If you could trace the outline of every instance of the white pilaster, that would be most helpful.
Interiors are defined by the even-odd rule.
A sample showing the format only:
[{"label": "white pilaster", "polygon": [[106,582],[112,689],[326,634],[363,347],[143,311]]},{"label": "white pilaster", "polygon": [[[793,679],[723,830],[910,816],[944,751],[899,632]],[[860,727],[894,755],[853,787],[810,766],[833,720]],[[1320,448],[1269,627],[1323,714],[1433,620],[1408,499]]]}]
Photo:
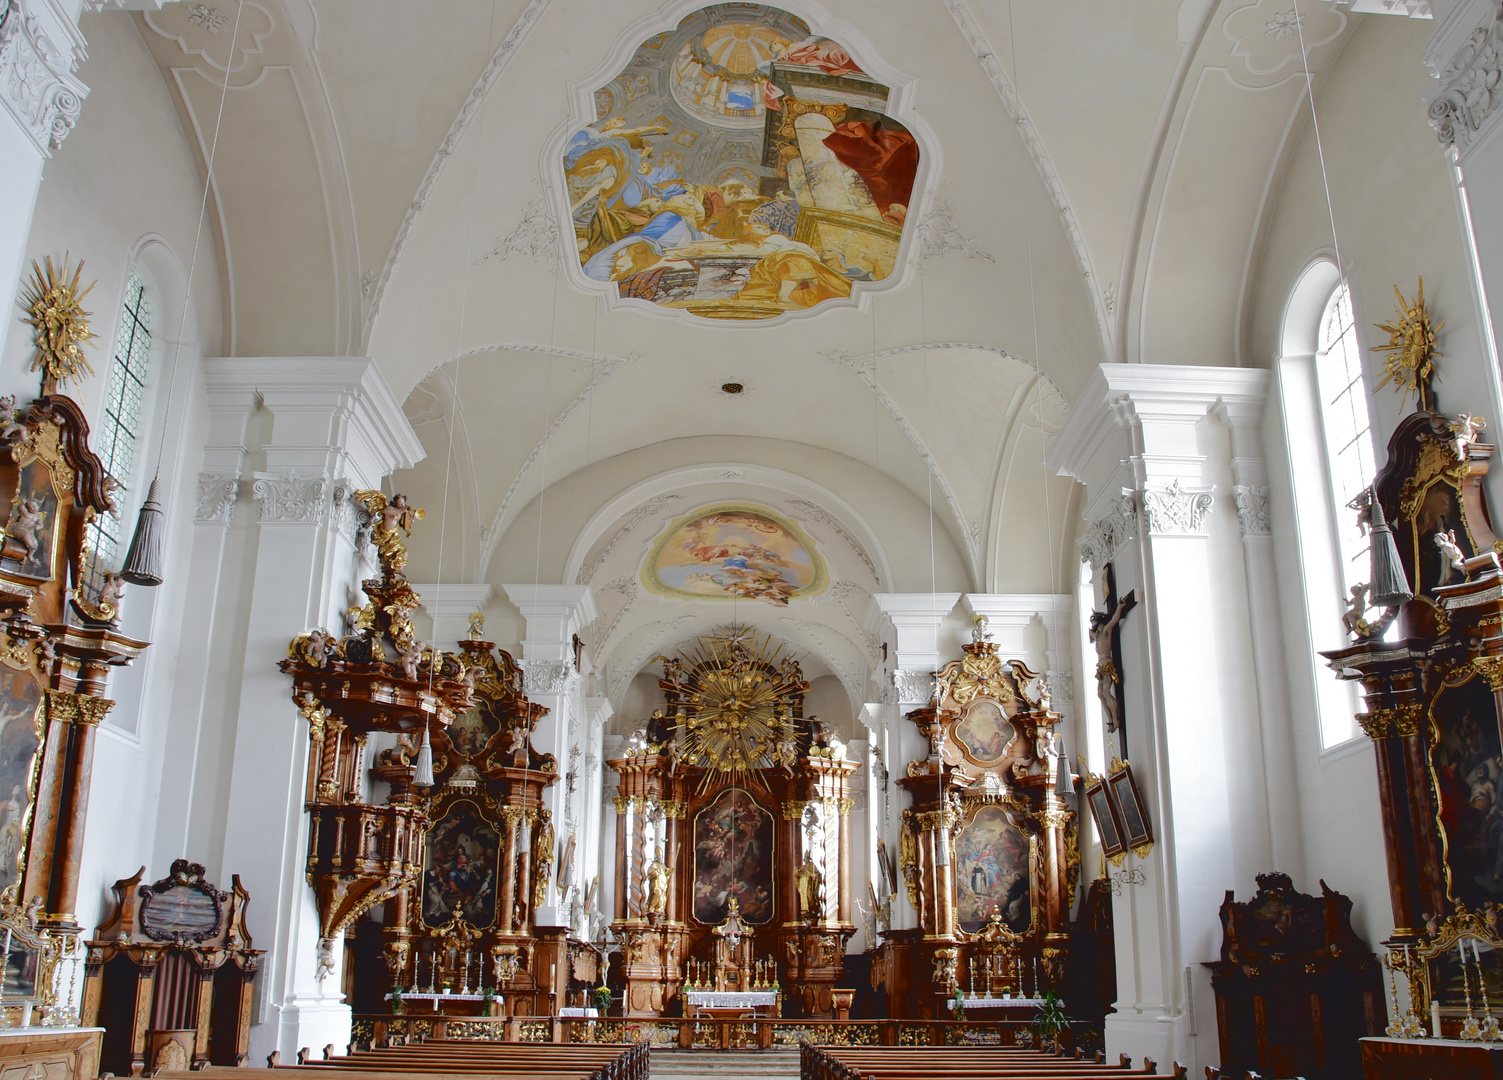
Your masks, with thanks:
[{"label": "white pilaster", "polygon": [[[933,695],[933,674],[949,657],[942,654],[940,630],[962,595],[957,593],[886,593],[873,595],[866,622],[869,630],[879,628],[884,617],[891,626],[896,645],[890,658],[893,668],[890,684],[883,687],[883,702],[873,708],[881,717],[880,730],[873,730],[871,744],[880,748],[888,770],[887,807],[891,819],[886,830],[892,856],[897,857],[896,843],[902,810],[911,805],[911,796],[895,783],[905,773],[909,761],[927,759],[931,750],[915,726],[904,719],[907,712],[927,704]],[[892,925],[895,930],[918,927],[918,915],[901,883],[893,905]]]},{"label": "white pilaster", "polygon": [[[85,41],[76,24],[77,6],[56,0],[0,0],[4,19],[0,26],[0,145],[0,273],[11,295],[17,295],[16,284],[28,274],[25,253],[44,162],[59,148],[77,121],[88,89],[74,74],[86,56]],[[28,370],[0,372],[0,390],[34,392],[36,378]],[[6,320],[9,334],[27,334],[31,328],[13,318]]]},{"label": "white pilaster", "polygon": [[[573,637],[597,616],[592,591],[588,585],[504,584],[502,588],[527,621],[522,661],[528,698],[551,711],[538,723],[531,742],[539,753],[555,755],[561,780],[550,787],[544,798],[557,826],[564,819],[565,785],[562,779],[569,766],[569,747],[579,745],[584,711],[580,671],[575,665]],[[549,882],[546,903],[538,907],[537,922],[553,926],[562,920],[555,883]]]},{"label": "white pilaster", "polygon": [[1140,866],[1146,882],[1123,890],[1115,902],[1118,985],[1116,1011],[1107,1021],[1108,1052],[1191,1062],[1195,1071],[1219,1058],[1214,1025],[1202,1021],[1192,1034],[1190,1017],[1214,1017],[1214,1000],[1200,962],[1215,959],[1221,941],[1217,909],[1224,894],[1271,857],[1261,741],[1248,745],[1248,731],[1262,732],[1258,708],[1259,670],[1248,660],[1253,651],[1245,570],[1232,490],[1213,493],[1211,480],[1230,470],[1237,455],[1242,481],[1257,481],[1253,450],[1245,437],[1230,456],[1211,416],[1247,421],[1266,394],[1267,374],[1252,370],[1141,365],[1102,365],[1084,388],[1048,456],[1050,466],[1087,484],[1083,553],[1097,574],[1111,561],[1119,597],[1136,591],[1140,606],[1123,625],[1122,645],[1129,755],[1159,842]]},{"label": "white pilaster", "polygon": [[491,583],[478,583],[412,584],[422,601],[422,607],[434,622],[432,636],[440,649],[457,650],[458,642],[467,635],[470,615],[484,610],[494,592]]},{"label": "white pilaster", "polygon": [[335,948],[335,970],[323,981],[316,979],[319,921],[305,875],[307,819],[303,803],[307,733],[293,705],[287,678],[276,668],[293,636],[311,627],[336,624],[355,574],[351,489],[376,486],[394,469],[412,467],[424,455],[419,442],[373,361],[362,358],[232,358],[206,362],[211,393],[255,392],[273,416],[272,438],[265,448],[266,469],[255,474],[252,490],[259,505],[252,543],[254,554],[236,697],[225,727],[233,732],[232,772],[225,797],[222,875],[240,873],[258,911],[257,941],[269,950],[252,1035],[252,1058],[258,1060],[275,1048],[289,1061],[301,1046],[345,1045],[349,1037],[351,1014],[339,991],[342,950]]}]

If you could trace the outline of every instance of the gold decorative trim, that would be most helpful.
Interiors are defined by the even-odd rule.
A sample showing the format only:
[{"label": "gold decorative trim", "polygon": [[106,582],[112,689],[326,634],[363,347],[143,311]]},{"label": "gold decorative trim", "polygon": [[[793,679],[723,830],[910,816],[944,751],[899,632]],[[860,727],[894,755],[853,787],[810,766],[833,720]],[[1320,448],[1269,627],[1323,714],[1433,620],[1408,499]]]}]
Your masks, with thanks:
[{"label": "gold decorative trim", "polygon": [[1471,659],[1471,667],[1486,680],[1490,690],[1495,693],[1503,691],[1503,655],[1498,656],[1479,656]]}]

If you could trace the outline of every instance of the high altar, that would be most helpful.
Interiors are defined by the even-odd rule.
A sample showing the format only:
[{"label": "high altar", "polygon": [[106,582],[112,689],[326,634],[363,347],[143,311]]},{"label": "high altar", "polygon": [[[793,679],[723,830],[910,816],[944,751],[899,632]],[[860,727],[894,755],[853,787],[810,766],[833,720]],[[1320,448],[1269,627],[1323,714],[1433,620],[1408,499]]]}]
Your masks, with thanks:
[{"label": "high altar", "polygon": [[626,1014],[646,1016],[724,1006],[775,1011],[785,1003],[804,1015],[830,1015],[844,970],[845,944],[852,935],[848,777],[857,769],[817,720],[802,716],[807,686],[798,663],[739,627],[726,627],[702,639],[683,657],[664,660],[664,706],[634,735],[625,757],[608,762],[622,777],[615,801],[617,850],[614,933],[621,945]]},{"label": "high altar", "polygon": [[[625,756],[609,763],[618,773],[615,935],[621,943],[626,1013],[641,1016],[766,1007],[825,1017],[846,1013],[854,991],[842,984],[851,910],[849,777],[858,768],[820,722],[802,714],[806,684],[798,664],[739,626],[722,628],[663,664],[663,705],[634,736]],[[872,963],[872,985],[884,988],[888,1016],[942,1018],[957,993],[981,1006],[1032,997],[1063,982],[1070,908],[1078,876],[1077,823],[1057,787],[1070,773],[1057,748],[1046,683],[1017,660],[1004,665],[981,623],[963,655],[936,674],[934,700],[909,715],[932,747],[928,758],[911,762],[899,784],[909,792],[896,865],[879,855],[884,898],[902,885],[920,915],[918,928],[893,930],[879,912],[883,940]]]}]

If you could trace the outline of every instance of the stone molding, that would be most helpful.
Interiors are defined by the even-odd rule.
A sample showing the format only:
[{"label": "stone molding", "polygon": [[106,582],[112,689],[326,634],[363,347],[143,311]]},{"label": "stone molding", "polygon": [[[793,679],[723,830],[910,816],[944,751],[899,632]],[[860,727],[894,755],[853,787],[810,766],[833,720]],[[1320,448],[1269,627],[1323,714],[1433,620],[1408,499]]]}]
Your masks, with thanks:
[{"label": "stone molding", "polygon": [[239,477],[235,473],[201,472],[198,477],[195,522],[199,524],[217,524],[227,528],[231,525],[239,489]]},{"label": "stone molding", "polygon": [[1213,497],[1209,490],[1184,488],[1176,476],[1165,489],[1145,488],[1141,495],[1145,520],[1148,532],[1155,535],[1204,535],[1204,522],[1213,505]]},{"label": "stone molding", "polygon": [[897,669],[893,672],[892,681],[896,696],[896,704],[909,704],[913,703],[926,704],[932,699],[934,691],[934,673],[927,671]]},{"label": "stone molding", "polygon": [[1429,120],[1443,149],[1458,154],[1467,150],[1478,140],[1503,99],[1503,0],[1496,1],[1486,22],[1472,31],[1438,74],[1441,87],[1431,98],[1428,111]]},{"label": "stone molding", "polygon": [[520,663],[524,676],[524,689],[529,697],[540,695],[568,695],[578,684],[580,676],[570,660],[530,660],[524,659]]},{"label": "stone molding", "polygon": [[39,6],[34,0],[8,0],[0,24],[0,100],[45,158],[61,145],[76,123],[89,88],[72,73],[83,53],[81,36],[66,52],[55,43],[34,9]]},{"label": "stone molding", "polygon": [[1263,486],[1235,485],[1232,489],[1242,536],[1269,535],[1271,531],[1269,520],[1269,489]]},{"label": "stone molding", "polygon": [[1124,491],[1107,515],[1091,525],[1077,543],[1080,547],[1082,560],[1090,563],[1093,573],[1100,573],[1103,567],[1110,563],[1124,545],[1137,538],[1137,515],[1135,495],[1129,491]]},{"label": "stone molding", "polygon": [[256,472],[252,492],[260,504],[258,519],[261,523],[294,523],[319,524],[324,520],[329,508],[328,494],[330,482],[323,477],[303,478],[292,468],[281,474]]}]

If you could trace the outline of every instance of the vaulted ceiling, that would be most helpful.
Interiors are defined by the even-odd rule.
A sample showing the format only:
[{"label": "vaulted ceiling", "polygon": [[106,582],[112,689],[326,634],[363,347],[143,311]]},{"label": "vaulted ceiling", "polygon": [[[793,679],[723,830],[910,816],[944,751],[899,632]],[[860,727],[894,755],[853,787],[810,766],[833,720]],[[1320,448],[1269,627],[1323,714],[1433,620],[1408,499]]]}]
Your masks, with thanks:
[{"label": "vaulted ceiling", "polygon": [[[397,483],[449,516],[442,547],[431,525],[414,544],[414,578],[500,581],[524,567],[561,581],[567,553],[602,506],[651,478],[710,463],[807,475],[855,508],[887,545],[895,579],[861,581],[861,587],[1061,592],[1074,577],[1072,487],[1043,472],[1042,449],[1095,364],[1110,361],[1244,365],[1250,286],[1281,167],[1308,114],[1302,40],[1316,81],[1367,17],[1321,0],[981,0],[787,0],[779,4],[891,88],[890,110],[917,139],[923,156],[892,275],[840,302],[758,324],[709,320],[608,297],[580,274],[560,157],[567,138],[597,119],[595,89],[618,74],[641,43],[704,5],[683,0],[246,0],[202,0],[134,16],[204,161],[218,131],[213,193],[228,348],[240,355],[368,354],[378,361],[428,449],[428,459]],[[828,621],[859,650],[871,644],[839,613]],[[724,479],[685,500],[738,494]],[[826,650],[837,676],[854,662]],[[1413,24],[1417,57],[1430,24]]]}]

